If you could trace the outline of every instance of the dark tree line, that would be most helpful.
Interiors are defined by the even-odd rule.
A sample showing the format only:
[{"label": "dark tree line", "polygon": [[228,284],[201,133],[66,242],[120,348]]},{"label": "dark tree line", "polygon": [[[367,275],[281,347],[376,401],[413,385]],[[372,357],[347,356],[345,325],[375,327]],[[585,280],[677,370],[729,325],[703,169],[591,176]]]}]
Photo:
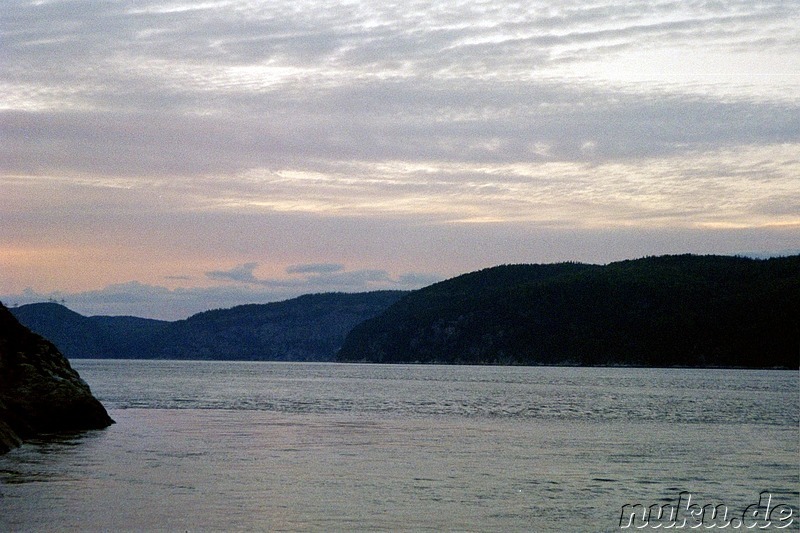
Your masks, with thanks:
[{"label": "dark tree line", "polygon": [[547,265],[505,265],[460,276],[407,295],[382,314],[356,327],[348,336],[338,357],[342,361],[470,363],[475,364],[564,364],[591,365],[776,367],[797,368],[800,358],[800,256],[762,260],[734,257],[682,255],[644,258],[601,266],[570,263]]}]

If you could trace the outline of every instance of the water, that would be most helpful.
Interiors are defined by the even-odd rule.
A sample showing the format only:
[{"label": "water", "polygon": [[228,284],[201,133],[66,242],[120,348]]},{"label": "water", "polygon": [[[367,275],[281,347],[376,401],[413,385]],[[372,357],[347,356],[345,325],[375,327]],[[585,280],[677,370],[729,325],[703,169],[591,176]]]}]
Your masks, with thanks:
[{"label": "water", "polygon": [[793,506],[794,520],[786,530],[799,531],[798,494],[800,487],[800,377],[797,372],[726,370],[409,366],[317,364],[76,360],[72,362],[118,423],[107,429],[32,442],[0,458],[0,531],[131,530],[206,531],[231,530],[316,531],[618,531],[622,504],[676,504],[679,492],[688,490],[699,504],[722,504],[739,513],[767,490],[775,503]]}]

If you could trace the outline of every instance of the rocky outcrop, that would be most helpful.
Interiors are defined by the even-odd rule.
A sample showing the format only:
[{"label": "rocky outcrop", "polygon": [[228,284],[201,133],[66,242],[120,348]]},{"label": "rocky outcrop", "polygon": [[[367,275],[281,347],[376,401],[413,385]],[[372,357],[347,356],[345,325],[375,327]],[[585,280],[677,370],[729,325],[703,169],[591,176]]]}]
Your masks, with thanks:
[{"label": "rocky outcrop", "polygon": [[22,326],[4,306],[0,303],[0,453],[4,453],[17,446],[24,440],[37,435],[69,431],[104,428],[114,423],[102,405],[92,394],[90,388],[53,344]]}]

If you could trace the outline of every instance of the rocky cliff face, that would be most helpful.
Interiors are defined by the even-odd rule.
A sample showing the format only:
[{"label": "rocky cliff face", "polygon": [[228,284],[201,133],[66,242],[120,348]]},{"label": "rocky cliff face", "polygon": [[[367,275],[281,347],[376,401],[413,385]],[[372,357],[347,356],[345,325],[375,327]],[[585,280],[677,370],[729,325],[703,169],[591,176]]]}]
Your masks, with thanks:
[{"label": "rocky cliff face", "polygon": [[88,386],[54,345],[21,325],[4,306],[0,303],[0,453],[4,453],[17,446],[24,440],[35,435],[67,431],[104,428],[113,423],[102,404],[93,396]]}]

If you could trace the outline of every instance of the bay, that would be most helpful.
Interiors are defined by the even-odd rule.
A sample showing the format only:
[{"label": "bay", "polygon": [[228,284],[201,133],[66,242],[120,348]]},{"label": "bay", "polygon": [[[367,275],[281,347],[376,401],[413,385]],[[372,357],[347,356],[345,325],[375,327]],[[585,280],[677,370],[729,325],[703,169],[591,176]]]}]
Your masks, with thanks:
[{"label": "bay", "polygon": [[685,490],[700,504],[723,504],[739,514],[767,491],[775,503],[792,506],[795,518],[787,530],[798,530],[797,508],[800,485],[800,375],[792,371],[539,367],[510,367],[221,362],[75,360],[71,361],[118,423],[107,429],[30,442],[0,458],[0,531],[231,531],[618,531],[623,504],[669,504]]}]

